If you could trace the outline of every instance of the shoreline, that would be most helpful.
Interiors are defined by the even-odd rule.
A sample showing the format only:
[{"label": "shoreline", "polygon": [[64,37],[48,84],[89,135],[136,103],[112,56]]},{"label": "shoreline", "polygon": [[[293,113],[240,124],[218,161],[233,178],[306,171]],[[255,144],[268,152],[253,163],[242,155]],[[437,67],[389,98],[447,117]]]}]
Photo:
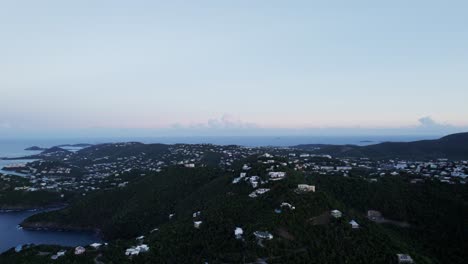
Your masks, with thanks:
[{"label": "shoreline", "polygon": [[100,240],[104,240],[103,234],[101,230],[99,228],[85,227],[78,227],[70,225],[65,225],[52,222],[36,222],[28,223],[23,221],[23,222],[18,225],[19,226],[25,230],[32,231],[43,231],[66,232],[87,232],[92,233],[97,236]]},{"label": "shoreline", "polygon": [[41,213],[59,210],[66,208],[70,204],[56,204],[42,207],[28,208],[23,209],[1,208],[0,213],[8,213],[31,212],[37,212],[25,218],[21,223],[18,223],[18,227],[28,231],[42,231],[65,232],[82,232],[93,233],[100,240],[104,241],[104,236],[102,230],[98,228],[94,227],[76,227],[76,226],[60,224],[52,222],[25,222],[28,218],[34,215]]},{"label": "shoreline", "polygon": [[45,211],[53,211],[62,209],[66,208],[69,204],[65,203],[58,203],[56,204],[52,204],[39,207],[34,207],[18,206],[4,207],[0,207],[0,213],[4,213],[21,212],[26,212]]}]

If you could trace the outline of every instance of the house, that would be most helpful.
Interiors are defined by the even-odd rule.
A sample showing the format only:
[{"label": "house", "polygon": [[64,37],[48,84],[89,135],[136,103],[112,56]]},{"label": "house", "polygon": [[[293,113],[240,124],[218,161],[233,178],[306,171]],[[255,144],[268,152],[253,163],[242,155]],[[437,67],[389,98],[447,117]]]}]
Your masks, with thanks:
[{"label": "house", "polygon": [[292,210],[296,210],[294,209],[296,208],[289,203],[284,202],[282,203],[281,203],[280,207],[283,207],[281,208],[286,207],[287,207]]},{"label": "house", "polygon": [[264,231],[256,231],[253,233],[257,239],[264,239],[269,240],[273,239],[273,235],[271,233]]},{"label": "house", "polygon": [[23,245],[19,244],[21,245],[17,245],[15,248],[15,252],[17,253],[22,251],[23,247]]},{"label": "house", "polygon": [[249,181],[251,185],[253,188],[257,188],[260,180],[260,177],[258,176],[251,176],[249,179]]},{"label": "house", "polygon": [[339,212],[341,211],[334,209],[336,210],[332,210],[331,213],[331,215],[335,218],[341,218],[342,216],[342,212]]},{"label": "house", "polygon": [[199,229],[202,223],[202,221],[194,221],[194,227],[198,229]]},{"label": "house", "polygon": [[263,194],[269,191],[271,189],[264,188],[260,188],[256,190],[249,194],[249,197],[254,198],[258,197],[258,196]]},{"label": "house", "polygon": [[138,255],[141,253],[147,252],[149,251],[149,247],[145,244],[143,244],[138,246],[137,246],[126,249],[125,255],[129,256]]},{"label": "house", "polygon": [[395,169],[399,170],[403,170],[407,168],[407,164],[405,163],[399,163],[395,165]]},{"label": "house", "polygon": [[51,259],[54,260],[58,259],[60,257],[64,256],[66,252],[65,250],[62,250],[51,256]]},{"label": "house", "polygon": [[84,247],[80,246],[79,246],[75,248],[75,252],[74,253],[75,255],[79,255],[83,254],[86,250]]},{"label": "house", "polygon": [[97,249],[103,245],[100,243],[93,243],[89,245],[95,249]]},{"label": "house", "polygon": [[347,171],[352,170],[352,167],[350,166],[337,166],[336,169],[338,171]]},{"label": "house", "polygon": [[275,181],[278,180],[282,180],[286,175],[286,173],[284,172],[269,172],[268,174],[271,180]]},{"label": "house", "polygon": [[358,229],[359,228],[359,224],[354,220],[352,220],[348,223],[351,225],[352,229]]},{"label": "house", "polygon": [[136,247],[141,251],[139,252],[148,252],[149,250],[149,246],[145,244],[143,244]]},{"label": "house", "polygon": [[243,231],[243,229],[239,227],[236,227],[234,231],[234,236],[235,234],[236,239],[242,239]]},{"label": "house", "polygon": [[240,173],[240,176],[236,178],[234,178],[232,183],[235,184],[239,183],[241,179],[245,178],[247,175],[247,174],[243,172],[244,173]]},{"label": "house", "polygon": [[368,210],[367,215],[368,219],[372,221],[377,221],[382,219],[383,218],[381,212],[374,210]]},{"label": "house", "polygon": [[296,190],[298,191],[296,192],[315,192],[315,187],[314,185],[302,184],[298,184],[298,186]]},{"label": "house", "polygon": [[196,211],[198,212],[193,213],[193,218],[199,217],[201,215],[201,211]]},{"label": "house", "polygon": [[397,254],[398,263],[414,263],[413,259],[409,255],[405,254]]}]

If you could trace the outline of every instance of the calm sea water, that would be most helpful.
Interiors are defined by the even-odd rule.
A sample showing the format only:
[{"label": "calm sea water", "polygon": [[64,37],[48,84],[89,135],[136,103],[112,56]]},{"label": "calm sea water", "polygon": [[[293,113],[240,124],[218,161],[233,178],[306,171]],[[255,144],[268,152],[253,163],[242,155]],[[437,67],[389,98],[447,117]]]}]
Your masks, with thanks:
[{"label": "calm sea water", "polygon": [[436,135],[432,136],[425,135],[423,136],[416,136],[411,136],[274,136],[236,136],[202,137],[198,136],[188,137],[136,137],[132,138],[128,137],[112,138],[81,138],[59,139],[18,139],[10,140],[0,139],[0,157],[14,157],[27,155],[35,152],[23,150],[29,146],[50,147],[65,144],[88,143],[92,144],[103,143],[118,142],[135,141],[145,143],[161,143],[166,144],[185,143],[189,144],[208,143],[222,145],[227,145],[232,144],[246,146],[291,146],[301,144],[346,144],[365,145],[374,144],[387,141],[400,142],[405,142],[426,139],[435,139],[441,137]]},{"label": "calm sea water", "polygon": [[40,231],[30,231],[17,228],[18,224],[22,222],[25,218],[42,211],[24,211],[20,212],[8,212],[0,213],[0,253],[18,245],[33,243],[36,244],[50,244],[68,246],[88,245],[92,243],[101,241],[97,235],[89,232],[69,232],[47,231],[46,230]]},{"label": "calm sea water", "polygon": [[[102,138],[54,139],[32,139],[4,140],[0,139],[0,157],[21,157],[38,153],[34,151],[26,151],[25,148],[33,146],[46,147],[50,147],[65,144],[88,143],[93,144],[111,142],[136,141],[146,143],[162,143],[166,144],[185,143],[191,144],[202,143],[208,143],[222,145],[226,145],[233,144],[247,146],[291,146],[301,144],[348,144],[363,145],[374,144],[386,141],[411,141],[425,139],[433,139],[438,137],[424,136],[390,136],[386,137],[382,136],[328,137],[327,136],[321,137],[316,136],[312,137],[303,136],[301,137],[165,137],[143,138]],[[30,243],[39,244],[55,244],[69,246],[86,245],[100,240],[95,234],[83,232],[32,231],[17,229],[18,224],[28,217],[39,212],[24,211],[22,212],[16,212],[0,213],[0,253],[17,245]],[[12,161],[4,160],[0,160],[0,169],[4,166],[12,163],[27,162],[27,160],[16,160]]]}]

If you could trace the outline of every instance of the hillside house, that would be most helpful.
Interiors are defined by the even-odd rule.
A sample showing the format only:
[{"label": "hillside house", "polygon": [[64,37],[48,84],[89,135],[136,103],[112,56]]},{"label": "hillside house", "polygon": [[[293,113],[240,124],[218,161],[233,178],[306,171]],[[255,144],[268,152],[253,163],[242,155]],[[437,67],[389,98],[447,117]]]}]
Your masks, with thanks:
[{"label": "hillside house", "polygon": [[354,220],[352,220],[348,223],[351,225],[352,229],[358,229],[359,228],[359,224]]},{"label": "hillside house", "polygon": [[297,191],[300,192],[315,192],[315,187],[314,185],[302,184],[298,184]]},{"label": "hillside house", "polygon": [[257,239],[264,239],[269,240],[273,239],[273,235],[271,233],[264,231],[255,231],[254,234]]},{"label": "hillside house", "polygon": [[405,254],[397,254],[398,263],[414,263],[413,259],[409,255]]},{"label": "hillside house", "polygon": [[331,215],[335,218],[341,218],[342,216],[342,212],[338,210],[334,209],[336,210],[332,210],[331,212]]},{"label": "hillside house", "polygon": [[79,246],[75,248],[75,250],[74,254],[76,255],[80,255],[84,253],[86,251],[84,247],[80,246]]},{"label": "hillside house", "polygon": [[383,218],[381,212],[374,210],[368,210],[367,215],[368,219],[372,221],[378,221],[382,219]]},{"label": "hillside house", "polygon": [[243,229],[239,227],[236,227],[234,231],[234,236],[235,234],[236,239],[242,239],[243,231]]},{"label": "hillside house", "polygon": [[201,227],[202,221],[194,221],[194,227],[198,229]]}]

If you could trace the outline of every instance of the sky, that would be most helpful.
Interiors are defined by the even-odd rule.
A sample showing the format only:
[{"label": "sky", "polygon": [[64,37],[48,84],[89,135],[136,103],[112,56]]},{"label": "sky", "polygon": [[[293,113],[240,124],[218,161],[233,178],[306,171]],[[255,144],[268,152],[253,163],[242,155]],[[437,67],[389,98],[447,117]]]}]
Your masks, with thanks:
[{"label": "sky", "polygon": [[32,136],[123,135],[278,135],[343,134],[444,134],[468,130],[468,1],[399,0],[389,1],[279,1],[273,0],[201,1],[85,0],[76,1],[48,0],[0,1],[0,137]]}]

